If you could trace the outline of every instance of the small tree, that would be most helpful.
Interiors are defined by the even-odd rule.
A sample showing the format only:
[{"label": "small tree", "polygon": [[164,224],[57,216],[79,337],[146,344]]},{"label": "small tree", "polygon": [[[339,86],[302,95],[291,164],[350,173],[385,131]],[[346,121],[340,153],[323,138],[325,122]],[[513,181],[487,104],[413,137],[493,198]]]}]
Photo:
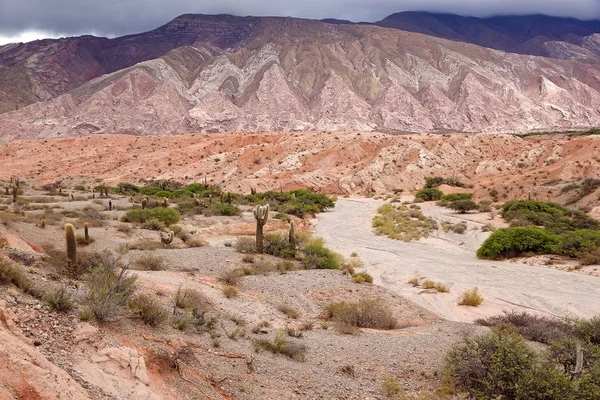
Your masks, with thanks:
[{"label": "small tree", "polygon": [[456,211],[461,214],[464,214],[470,211],[478,209],[478,205],[473,201],[464,199],[466,200],[458,200],[454,201],[449,204],[449,208],[450,208]]}]

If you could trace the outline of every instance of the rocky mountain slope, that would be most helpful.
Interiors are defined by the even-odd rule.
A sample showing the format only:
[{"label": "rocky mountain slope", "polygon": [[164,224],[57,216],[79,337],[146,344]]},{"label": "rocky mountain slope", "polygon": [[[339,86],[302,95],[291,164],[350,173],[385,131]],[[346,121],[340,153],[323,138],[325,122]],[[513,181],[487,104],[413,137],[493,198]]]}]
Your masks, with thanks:
[{"label": "rocky mountain slope", "polygon": [[414,33],[368,25],[329,24],[317,21],[288,18],[268,18],[185,15],[154,31],[111,40],[91,37],[36,42],[24,45],[0,47],[0,87],[5,109],[41,99],[46,101],[0,115],[0,143],[19,138],[41,138],[98,133],[123,133],[156,134],[195,132],[313,130],[337,131],[346,129],[415,132],[419,131],[520,132],[535,130],[586,128],[600,124],[600,72],[595,64],[520,55]]},{"label": "rocky mountain slope", "polygon": [[[98,133],[164,134],[193,132],[319,130],[447,131],[488,132],[583,128],[600,125],[600,70],[593,64],[512,54],[419,34],[365,25],[334,25],[316,21],[285,18],[248,18],[184,16],[155,32],[156,38],[178,38],[181,42],[168,44],[176,48],[165,55],[94,79],[52,100],[0,115],[0,141],[5,142],[19,138],[43,138]],[[178,48],[181,43],[191,41],[204,28],[214,36],[203,36],[205,41]],[[144,52],[131,44],[122,48]]]},{"label": "rocky mountain slope", "polygon": [[410,31],[468,43],[509,52],[541,56],[560,59],[574,59],[594,63],[600,62],[600,20],[583,21],[571,18],[565,18],[542,15],[504,16],[485,18],[466,17],[452,14],[440,14],[421,12],[403,12],[391,15],[375,24],[375,25]]}]

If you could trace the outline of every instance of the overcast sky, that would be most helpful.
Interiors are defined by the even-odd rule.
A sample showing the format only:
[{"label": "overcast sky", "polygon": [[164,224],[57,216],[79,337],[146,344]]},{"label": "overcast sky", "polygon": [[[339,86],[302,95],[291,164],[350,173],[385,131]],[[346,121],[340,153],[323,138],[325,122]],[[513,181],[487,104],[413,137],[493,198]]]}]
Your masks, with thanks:
[{"label": "overcast sky", "polygon": [[540,13],[559,16],[568,16],[584,19],[600,19],[600,0],[275,0],[67,0],[0,0],[0,44],[18,41],[28,41],[40,38],[92,34],[112,37],[151,30],[184,13],[204,13],[208,14],[227,13],[236,15],[277,16],[289,16],[320,19],[329,17],[333,18],[373,22],[395,12],[414,10],[448,12],[464,15],[480,16]]}]

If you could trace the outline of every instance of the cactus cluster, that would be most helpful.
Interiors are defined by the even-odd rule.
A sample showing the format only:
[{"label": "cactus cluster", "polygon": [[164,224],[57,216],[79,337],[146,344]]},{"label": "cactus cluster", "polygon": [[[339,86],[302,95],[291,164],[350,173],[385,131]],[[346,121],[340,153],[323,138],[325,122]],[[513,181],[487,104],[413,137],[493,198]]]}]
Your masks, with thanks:
[{"label": "cactus cluster", "polygon": [[266,223],[268,218],[269,208],[269,204],[262,206],[256,206],[253,210],[253,215],[257,222],[256,229],[256,247],[259,254],[262,254],[264,250],[263,247],[264,242],[263,241],[263,228]]}]

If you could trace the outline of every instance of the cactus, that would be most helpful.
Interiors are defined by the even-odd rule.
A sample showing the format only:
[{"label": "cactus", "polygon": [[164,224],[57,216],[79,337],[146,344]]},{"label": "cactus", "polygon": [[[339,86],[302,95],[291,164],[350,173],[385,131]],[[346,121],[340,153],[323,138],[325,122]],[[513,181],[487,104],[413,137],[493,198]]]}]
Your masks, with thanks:
[{"label": "cactus", "polygon": [[46,219],[41,219],[40,222],[40,226],[43,230],[46,226]]},{"label": "cactus", "polygon": [[228,204],[231,204],[232,200],[231,196],[231,192],[228,192],[227,195],[227,200],[226,200]]},{"label": "cactus", "polygon": [[73,192],[72,194],[71,192],[70,197],[71,201],[74,201],[75,200]]},{"label": "cactus", "polygon": [[289,243],[291,248],[295,249],[296,247],[296,243],[295,226],[294,221],[291,221],[290,224],[288,239]]},{"label": "cactus", "polygon": [[12,200],[14,204],[17,200],[18,189],[16,185],[12,187]]},{"label": "cactus", "polygon": [[195,206],[199,206],[200,204],[200,200],[196,197],[194,197],[194,202]]},{"label": "cactus", "polygon": [[212,194],[210,194],[209,197],[209,204],[212,204]]},{"label": "cactus", "polygon": [[108,204],[109,208],[109,211],[112,211],[113,206],[112,204],[112,200],[109,200]]},{"label": "cactus", "polygon": [[72,224],[67,224],[64,226],[66,242],[67,250],[67,257],[71,266],[77,262],[76,245],[76,241],[74,227]]},{"label": "cactus", "polygon": [[256,193],[257,193],[255,188],[253,187],[251,187],[250,190],[251,191],[251,195],[256,195]]},{"label": "cactus", "polygon": [[6,187],[5,188],[5,194],[8,195],[10,194],[10,190],[8,186]]},{"label": "cactus", "polygon": [[172,243],[174,236],[174,232],[172,231],[161,231],[160,234],[161,242],[166,245],[170,245]]},{"label": "cactus", "polygon": [[165,197],[164,197],[162,202],[162,206],[166,208],[169,206],[169,202],[167,198]]},{"label": "cactus", "polygon": [[147,198],[144,198],[141,203],[142,210],[143,208],[144,210],[147,206],[147,202],[148,202]]},{"label": "cactus", "polygon": [[84,225],[84,234],[85,242],[88,243],[89,243],[89,231],[88,229],[89,227],[87,222],[85,222]]},{"label": "cactus", "polygon": [[256,229],[256,247],[259,254],[263,254],[263,226],[267,223],[269,208],[269,204],[262,206],[256,206],[253,210],[253,215],[257,222]]}]

